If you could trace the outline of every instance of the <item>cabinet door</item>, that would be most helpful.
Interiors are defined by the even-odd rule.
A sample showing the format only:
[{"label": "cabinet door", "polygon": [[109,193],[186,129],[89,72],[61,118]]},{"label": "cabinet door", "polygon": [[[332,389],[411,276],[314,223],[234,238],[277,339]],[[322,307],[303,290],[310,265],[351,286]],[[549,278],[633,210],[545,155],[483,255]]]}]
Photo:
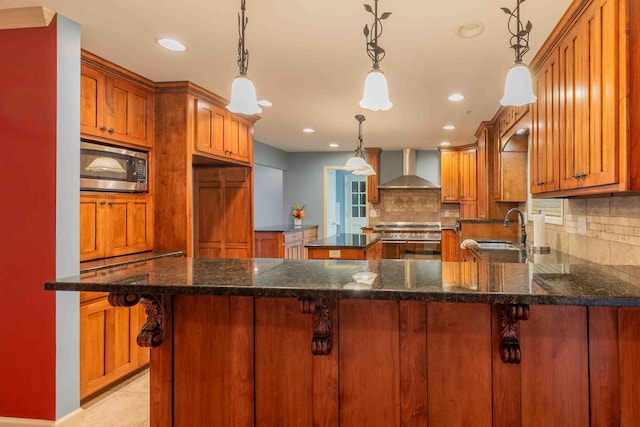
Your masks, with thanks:
[{"label": "cabinet door", "polygon": [[616,160],[618,151],[618,135],[617,124],[619,115],[617,106],[618,80],[618,71],[617,66],[619,58],[617,46],[618,22],[618,0],[601,0],[593,3],[582,17],[580,22],[560,46],[561,122],[560,148],[561,158],[562,190],[610,184],[618,182],[618,165]]},{"label": "cabinet door", "polygon": [[153,142],[153,93],[114,77],[108,77],[106,87],[106,102],[108,110],[107,131],[107,136],[117,140],[145,146],[152,146]]},{"label": "cabinet door", "polygon": [[559,53],[555,49],[537,72],[533,80],[534,90],[537,96],[537,100],[532,106],[532,134],[530,160],[530,192],[535,194],[559,189],[559,141],[560,133],[559,96]]},{"label": "cabinet door", "polygon": [[460,205],[460,218],[477,218],[477,206],[475,202],[461,202]]},{"label": "cabinet door", "polygon": [[482,133],[480,135],[477,144],[477,175],[476,184],[477,188],[476,192],[477,198],[477,204],[478,218],[488,218],[489,202],[489,181],[488,177],[489,169],[488,159],[487,155],[490,132],[486,127],[483,127]]},{"label": "cabinet door", "polygon": [[135,337],[132,333],[131,320],[131,308],[115,308],[109,305],[106,297],[90,303],[85,304],[80,307],[80,394],[82,398],[96,391],[125,374],[136,368],[138,359]]},{"label": "cabinet door", "polygon": [[153,208],[150,196],[132,197],[125,196],[121,197],[113,196],[107,200],[107,214],[105,227],[107,243],[107,256],[115,256],[145,251],[153,249]]},{"label": "cabinet door", "polygon": [[80,261],[102,258],[105,257],[105,218],[104,220],[106,202],[104,197],[92,196],[80,196]]},{"label": "cabinet door", "polygon": [[219,107],[201,99],[195,99],[195,121],[194,125],[195,129],[195,150],[211,154],[223,156],[226,155],[225,141],[229,139],[229,113],[223,108]]},{"label": "cabinet door", "polygon": [[81,91],[80,110],[81,114],[80,119],[80,132],[98,136],[104,136],[108,135],[106,132],[106,112],[105,97],[106,77],[103,73],[89,67],[83,65],[81,68]]},{"label": "cabinet door", "polygon": [[253,212],[251,208],[252,200],[250,181],[251,177],[250,168],[242,167],[236,167],[232,168],[223,168],[225,188],[224,193],[225,219],[226,224],[225,231],[225,256],[233,258],[249,258],[253,256]]},{"label": "cabinet door", "polygon": [[228,144],[226,147],[226,152],[229,157],[246,162],[251,162],[253,149],[252,130],[251,123],[241,118],[231,115],[229,117],[230,128]]},{"label": "cabinet door", "polygon": [[441,247],[442,259],[443,262],[455,262],[460,261],[460,250],[459,243],[460,245],[460,240],[458,232],[451,230],[443,230],[442,233]]},{"label": "cabinet door", "polygon": [[459,151],[441,151],[441,198],[442,202],[459,202],[459,189],[460,185],[459,181],[460,171]]},{"label": "cabinet door", "polygon": [[477,197],[477,150],[475,148],[465,150],[460,153],[460,176],[461,184],[460,201],[475,201]]}]

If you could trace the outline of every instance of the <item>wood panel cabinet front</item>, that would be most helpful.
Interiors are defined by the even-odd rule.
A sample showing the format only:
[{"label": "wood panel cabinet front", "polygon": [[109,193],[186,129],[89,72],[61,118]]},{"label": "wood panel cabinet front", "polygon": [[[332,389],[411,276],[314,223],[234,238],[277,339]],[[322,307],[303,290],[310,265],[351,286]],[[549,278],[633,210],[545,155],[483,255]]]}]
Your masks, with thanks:
[{"label": "wood panel cabinet front", "polygon": [[619,174],[617,157],[619,140],[617,124],[619,119],[618,96],[618,71],[619,55],[617,47],[618,27],[618,0],[600,0],[593,3],[585,13],[573,30],[565,38],[559,49],[560,53],[559,69],[560,75],[560,121],[561,125],[560,144],[561,188],[563,190],[604,185],[617,183]]},{"label": "wood panel cabinet front", "polygon": [[143,321],[138,310],[144,311],[141,307],[137,306],[126,308],[121,307],[115,308],[108,303],[106,295],[96,300],[81,304],[80,309],[80,397],[84,398],[107,386],[113,382],[148,362],[148,349],[139,349],[136,342],[136,338]]},{"label": "wood panel cabinet front", "polygon": [[456,262],[460,261],[460,239],[459,232],[452,230],[442,230],[441,241],[441,254],[442,262]]},{"label": "wood panel cabinet front", "polygon": [[151,196],[147,195],[136,196],[130,195],[80,195],[80,260],[83,261],[146,251],[153,249],[153,205]]},{"label": "wood panel cabinet front", "polygon": [[251,169],[244,167],[199,167],[194,169],[195,187],[194,191],[195,231],[196,242],[195,257],[206,258],[253,258],[253,251],[254,239],[252,225]]},{"label": "wood panel cabinet front", "polygon": [[81,67],[81,133],[97,137],[102,140],[111,140],[149,147],[153,146],[154,122],[154,96],[153,91],[97,69],[84,63]]},{"label": "wood panel cabinet front", "polygon": [[460,201],[475,201],[477,198],[477,148],[473,147],[460,152]]},{"label": "wood panel cabinet front", "polygon": [[196,152],[207,154],[243,163],[251,164],[253,159],[253,128],[251,122],[233,114],[224,108],[208,101],[193,97],[195,115],[194,122],[194,148]]},{"label": "wood panel cabinet front", "polygon": [[459,202],[460,198],[460,153],[456,150],[441,150],[440,154],[441,168],[441,202]]}]

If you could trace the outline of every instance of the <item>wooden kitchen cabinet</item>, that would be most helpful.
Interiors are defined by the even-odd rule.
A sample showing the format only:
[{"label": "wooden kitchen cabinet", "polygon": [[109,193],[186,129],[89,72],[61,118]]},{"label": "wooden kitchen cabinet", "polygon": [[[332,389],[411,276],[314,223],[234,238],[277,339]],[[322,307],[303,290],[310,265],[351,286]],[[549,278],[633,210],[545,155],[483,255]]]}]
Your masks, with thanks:
[{"label": "wooden kitchen cabinet", "polygon": [[451,202],[459,203],[460,197],[460,152],[456,149],[440,149],[441,173],[441,199],[442,203]]},{"label": "wooden kitchen cabinet", "polygon": [[252,127],[251,122],[233,114],[223,107],[199,98],[194,98],[195,123],[194,128],[195,136],[194,140],[196,152],[245,163],[251,163],[253,150]]},{"label": "wooden kitchen cabinet", "polygon": [[195,185],[194,196],[195,258],[252,258],[254,251],[253,246],[254,242],[253,229],[248,229],[247,225],[253,222],[253,211],[249,208],[252,204],[251,169],[246,167],[227,167],[203,166],[194,169],[194,179]]},{"label": "wooden kitchen cabinet", "polygon": [[153,83],[83,50],[82,55],[81,78],[81,133],[86,137],[103,141],[115,141],[149,147],[153,146],[154,128],[154,98]]},{"label": "wooden kitchen cabinet", "polygon": [[108,303],[106,295],[95,293],[84,293],[80,295],[88,294],[88,297],[81,298],[80,313],[80,398],[83,399],[100,390],[122,377],[149,363],[149,349],[143,349],[137,346],[136,339],[141,327],[147,319],[143,308],[139,305],[130,308],[118,307],[113,307]]},{"label": "wooden kitchen cabinet", "polygon": [[310,227],[295,231],[263,231],[261,230],[255,231],[255,256],[258,258],[273,258],[296,259],[307,259],[307,250],[304,245],[317,240],[317,234],[318,226],[312,226]]},{"label": "wooden kitchen cabinet", "polygon": [[151,195],[130,195],[93,194],[80,196],[80,260],[84,261],[146,251],[153,249],[153,205]]},{"label": "wooden kitchen cabinet", "polygon": [[369,147],[365,149],[367,153],[367,161],[372,168],[376,174],[374,175],[367,176],[367,201],[370,203],[379,203],[379,193],[378,186],[379,182],[380,164],[380,155],[383,150],[378,147]]},{"label": "wooden kitchen cabinet", "polygon": [[618,36],[618,0],[599,0],[592,4],[560,45],[559,75],[560,109],[561,130],[560,135],[560,159],[561,175],[560,188],[564,190],[605,185],[616,183],[618,179],[618,166],[616,156],[619,141],[617,123],[619,118],[616,65],[619,61],[619,53],[615,48]]},{"label": "wooden kitchen cabinet", "polygon": [[460,261],[460,236],[458,231],[452,230],[442,230],[441,241],[441,254],[442,262],[456,262]]},{"label": "wooden kitchen cabinet", "polygon": [[640,145],[636,144],[640,130],[640,111],[636,102],[640,93],[640,84],[632,76],[638,75],[640,43],[633,35],[640,31],[640,4],[629,0],[595,0],[574,2],[532,62],[534,85],[538,100],[533,106],[533,152],[531,158],[531,192],[539,197],[569,197],[640,191],[640,174],[637,167],[640,162]]},{"label": "wooden kitchen cabinet", "polygon": [[465,149],[460,152],[460,201],[475,201],[477,198],[477,148],[475,147]]}]

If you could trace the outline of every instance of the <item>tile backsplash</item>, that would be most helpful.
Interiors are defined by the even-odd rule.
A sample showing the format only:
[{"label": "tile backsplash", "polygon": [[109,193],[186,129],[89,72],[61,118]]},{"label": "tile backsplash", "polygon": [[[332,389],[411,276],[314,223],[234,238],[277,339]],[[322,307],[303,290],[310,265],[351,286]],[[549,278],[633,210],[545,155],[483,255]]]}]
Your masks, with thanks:
[{"label": "tile backsplash", "polygon": [[[383,222],[419,222],[442,221],[443,226],[453,226],[456,220],[459,216],[459,204],[442,204],[440,200],[440,189],[379,189],[380,202],[378,203],[369,205],[369,226],[373,226]],[[372,208],[376,213],[375,217],[371,215]]]},{"label": "tile backsplash", "polygon": [[[545,230],[549,244],[552,248],[596,263],[616,265],[640,265],[640,196],[618,196],[605,198],[571,199],[564,200],[564,225],[546,224]],[[586,234],[579,234],[578,225],[579,217],[586,217]],[[530,222],[527,228],[532,228]]]}]

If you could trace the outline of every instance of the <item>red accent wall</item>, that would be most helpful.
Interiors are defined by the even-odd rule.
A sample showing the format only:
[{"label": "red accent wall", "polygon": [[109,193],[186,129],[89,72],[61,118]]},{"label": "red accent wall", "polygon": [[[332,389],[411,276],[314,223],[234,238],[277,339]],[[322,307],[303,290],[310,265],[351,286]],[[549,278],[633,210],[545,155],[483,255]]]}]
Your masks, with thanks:
[{"label": "red accent wall", "polygon": [[0,364],[0,416],[55,420],[55,293],[43,291],[43,282],[55,278],[56,203],[56,83],[57,76],[56,31],[57,25],[55,19],[49,27],[0,31],[0,44],[3,53],[0,62]]}]

